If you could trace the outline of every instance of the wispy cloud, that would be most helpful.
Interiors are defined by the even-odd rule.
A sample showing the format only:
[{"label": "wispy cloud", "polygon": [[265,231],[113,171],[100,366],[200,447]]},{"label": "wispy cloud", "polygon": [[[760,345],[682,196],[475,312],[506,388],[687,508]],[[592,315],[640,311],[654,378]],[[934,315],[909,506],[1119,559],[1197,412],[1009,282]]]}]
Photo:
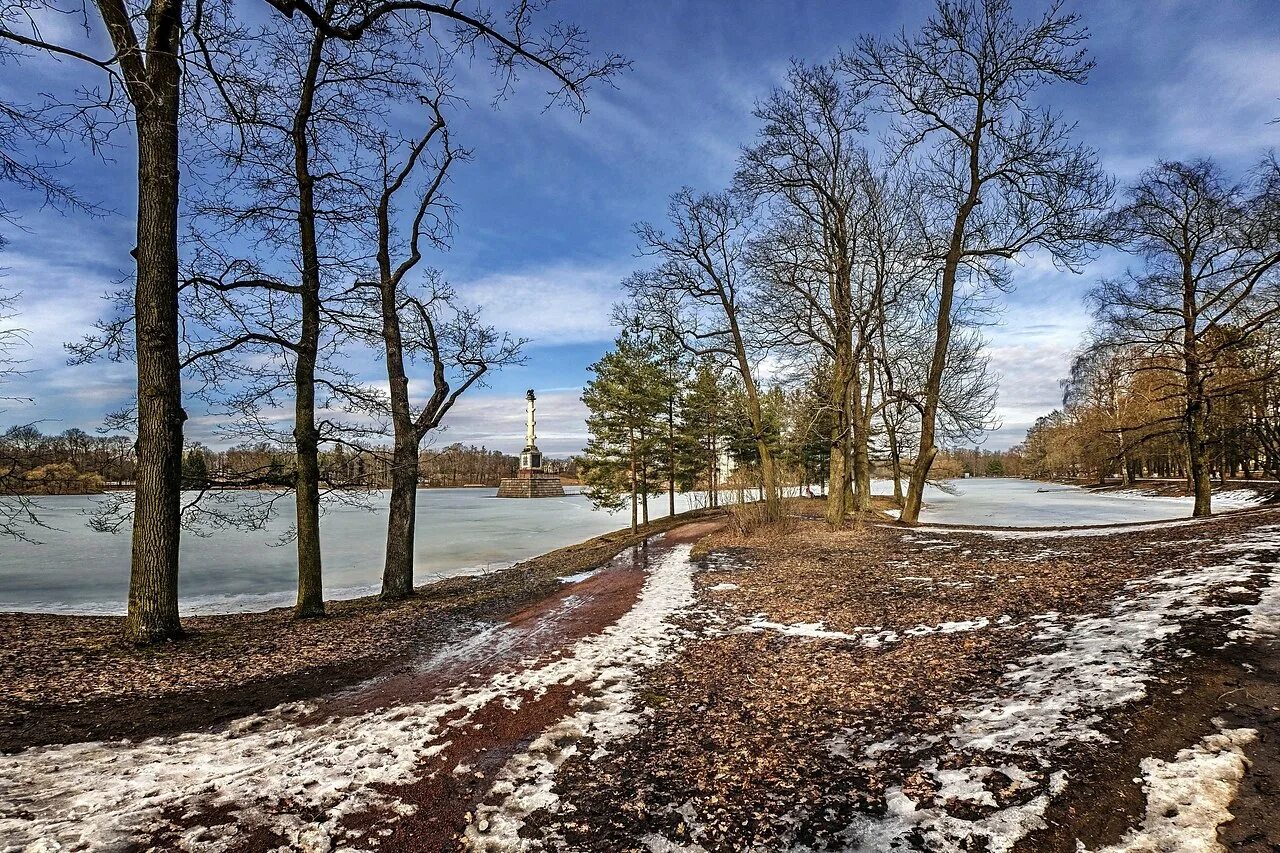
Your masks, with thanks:
[{"label": "wispy cloud", "polygon": [[546,345],[610,340],[616,333],[610,322],[612,306],[621,298],[619,283],[631,268],[624,265],[591,265],[559,264],[526,271],[493,273],[458,285],[457,289],[464,299],[483,307],[486,321],[515,335]]}]

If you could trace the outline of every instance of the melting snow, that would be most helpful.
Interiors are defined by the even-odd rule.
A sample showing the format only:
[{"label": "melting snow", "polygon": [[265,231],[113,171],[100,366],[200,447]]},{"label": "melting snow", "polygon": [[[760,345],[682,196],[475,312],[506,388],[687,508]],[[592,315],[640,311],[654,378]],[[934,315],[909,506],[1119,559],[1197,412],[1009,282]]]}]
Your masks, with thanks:
[{"label": "melting snow", "polygon": [[920,625],[900,630],[888,629],[878,626],[861,626],[853,628],[856,633],[827,630],[823,622],[787,624],[768,620],[761,615],[733,630],[740,633],[764,631],[773,631],[783,635],[802,638],[856,642],[867,648],[876,648],[908,638],[937,634],[947,634],[979,630],[994,624],[1005,626],[1011,622],[1011,617],[1004,615],[994,621],[984,616],[969,620],[943,622],[935,625]]},{"label": "melting snow", "polygon": [[563,668],[565,676],[593,677],[589,691],[576,700],[581,708],[545,730],[525,751],[507,761],[490,792],[504,798],[500,805],[477,808],[477,820],[468,826],[467,837],[473,849],[495,851],[524,850],[528,843],[517,835],[527,816],[537,809],[556,809],[559,801],[552,789],[553,775],[562,762],[577,753],[580,742],[589,738],[600,754],[607,743],[634,732],[640,711],[633,707],[633,682],[641,671],[664,661],[682,637],[668,622],[670,616],[694,603],[694,590],[689,545],[680,545],[664,556],[649,576],[631,610],[603,632],[580,641],[569,658],[552,664],[547,668]]},{"label": "melting snow", "polygon": [[1257,738],[1256,729],[1239,728],[1223,730],[1205,737],[1198,745],[1179,751],[1172,762],[1150,757],[1141,762],[1146,798],[1146,812],[1141,826],[1133,829],[1117,844],[1102,849],[1098,853],[1216,853],[1222,849],[1217,840],[1217,827],[1233,818],[1228,808],[1235,796],[1246,766],[1243,747]]},{"label": "melting snow", "polygon": [[[1257,605],[1216,606],[1208,603],[1216,594],[1272,572],[1261,552],[1280,548],[1280,527],[1264,527],[1214,551],[1235,556],[1226,562],[1190,570],[1173,569],[1131,583],[1106,613],[1070,618],[1046,614],[1034,639],[1044,649],[1008,671],[990,694],[956,710],[954,727],[942,738],[917,738],[920,774],[933,780],[938,793],[916,801],[897,786],[886,789],[887,813],[880,819],[862,818],[842,836],[851,848],[867,851],[906,849],[910,837],[922,838],[930,851],[969,850],[970,839],[981,838],[992,853],[1011,850],[1027,832],[1040,827],[1050,798],[1066,788],[1065,774],[1052,770],[1056,755],[1073,743],[1109,740],[1100,729],[1104,711],[1142,698],[1160,668],[1157,648],[1177,650],[1176,636],[1188,624],[1202,617],[1249,609],[1242,631],[1259,632],[1275,627],[1280,584],[1272,582]],[[1241,747],[1252,734],[1238,730],[1208,737],[1200,746],[1181,752],[1175,762],[1143,761],[1151,805],[1145,825],[1111,853],[1150,851],[1208,851],[1216,848],[1200,844],[1222,820],[1243,761]],[[997,769],[1016,781],[1021,800],[998,809],[980,783]],[[983,811],[980,817],[967,821],[948,812],[947,802],[959,800]],[[923,751],[940,742],[947,744],[948,769],[940,770],[938,757]],[[832,753],[852,757],[852,736],[833,741]],[[910,745],[891,742],[872,746],[881,751],[913,751]],[[1014,763],[1041,768],[1016,777],[1009,769]],[[1007,767],[988,767],[991,757],[1008,756]],[[1188,828],[1192,825],[1210,827],[1203,836]]]},{"label": "melting snow", "polygon": [[[494,813],[494,837],[503,838],[529,808],[549,802],[547,773],[566,756],[553,742],[559,736],[585,733],[601,743],[630,729],[630,681],[638,668],[656,663],[679,638],[664,620],[694,599],[688,546],[681,545],[665,556],[649,577],[634,608],[606,631],[577,641],[566,656],[539,667],[504,672],[462,684],[432,702],[406,704],[359,715],[298,725],[314,708],[292,703],[236,722],[223,733],[191,733],[140,742],[86,743],[36,748],[0,760],[0,851],[19,851],[125,847],[167,827],[166,813],[199,816],[204,809],[231,808],[242,828],[264,827],[282,833],[295,849],[328,851],[340,839],[338,827],[345,816],[379,806],[403,813],[410,809],[377,792],[373,786],[403,784],[416,779],[422,760],[444,750],[454,729],[492,701],[501,700],[511,706],[556,684],[588,683],[595,697],[545,735],[504,771],[503,782],[512,786],[507,807]],[[220,825],[215,832],[200,827],[179,839],[176,849],[212,853],[236,846],[235,829]],[[513,629],[493,629],[462,645],[470,657],[493,644],[501,647]],[[434,662],[445,667],[461,663],[456,649]]]}]

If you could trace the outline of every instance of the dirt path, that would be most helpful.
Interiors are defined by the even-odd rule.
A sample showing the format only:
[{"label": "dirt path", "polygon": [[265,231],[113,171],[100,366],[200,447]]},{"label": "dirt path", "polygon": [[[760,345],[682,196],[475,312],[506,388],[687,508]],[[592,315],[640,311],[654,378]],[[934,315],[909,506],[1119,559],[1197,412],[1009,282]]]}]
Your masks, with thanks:
[{"label": "dirt path", "polygon": [[84,743],[36,748],[0,759],[0,847],[5,853],[57,843],[69,849],[253,851],[279,847],[324,852],[343,845],[390,850],[446,850],[459,848],[468,829],[474,846],[503,849],[535,802],[545,804],[555,766],[571,753],[574,733],[601,741],[627,727],[632,685],[642,670],[661,661],[680,640],[666,620],[693,602],[690,545],[719,522],[692,523],[646,541],[497,624],[477,625],[448,642],[442,651],[347,691],[240,719],[219,730],[180,734],[134,742]]}]

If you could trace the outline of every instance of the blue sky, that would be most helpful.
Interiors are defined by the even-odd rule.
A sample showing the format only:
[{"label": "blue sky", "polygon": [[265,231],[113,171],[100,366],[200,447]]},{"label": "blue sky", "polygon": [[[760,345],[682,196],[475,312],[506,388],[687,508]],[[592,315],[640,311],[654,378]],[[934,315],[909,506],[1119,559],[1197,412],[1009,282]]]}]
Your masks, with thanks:
[{"label": "blue sky", "polygon": [[[523,389],[539,388],[541,446],[554,455],[578,450],[586,438],[578,395],[589,366],[610,344],[609,312],[621,278],[638,265],[631,226],[639,220],[661,220],[667,196],[683,185],[718,190],[730,180],[740,146],[751,141],[756,128],[751,105],[780,81],[790,58],[825,61],[862,31],[886,33],[922,22],[932,4],[921,2],[653,2],[634,4],[580,1],[555,4],[556,15],[584,26],[598,50],[624,53],[634,64],[613,89],[599,87],[590,95],[590,114],[581,120],[567,110],[543,111],[546,81],[528,72],[514,98],[493,109],[487,101],[480,62],[462,86],[478,94],[454,122],[455,137],[475,154],[455,175],[451,194],[461,207],[453,251],[431,259],[465,296],[484,306],[492,323],[532,340],[526,366],[507,370],[460,404],[436,442],[473,441],[515,452],[521,443]],[[1100,150],[1104,166],[1124,182],[1158,158],[1216,157],[1238,174],[1280,140],[1280,70],[1280,19],[1272,2],[1072,2],[1090,28],[1097,69],[1085,87],[1055,87],[1044,98],[1079,124],[1077,137]],[[30,374],[14,389],[35,397],[35,404],[0,413],[0,424],[38,420],[48,432],[78,426],[89,430],[131,393],[128,365],[66,366],[61,343],[78,338],[105,307],[97,297],[127,275],[132,237],[132,140],[122,134],[105,162],[76,150],[64,176],[114,214],[96,219],[41,210],[37,200],[0,186],[6,205],[19,211],[25,230],[5,229],[11,244],[0,259],[7,286],[23,292],[21,323],[31,331]],[[1033,419],[1058,404],[1058,384],[1087,321],[1079,298],[1095,279],[1123,269],[1125,258],[1106,253],[1078,277],[1031,257],[1019,268],[1000,323],[988,330],[993,365],[1001,376],[999,417],[1004,425],[988,438],[990,448],[1015,444]],[[93,77],[69,62],[0,68],[0,98],[59,88]],[[213,423],[193,405],[190,436],[210,441]],[[1021,3],[1028,14],[1042,4]]]}]

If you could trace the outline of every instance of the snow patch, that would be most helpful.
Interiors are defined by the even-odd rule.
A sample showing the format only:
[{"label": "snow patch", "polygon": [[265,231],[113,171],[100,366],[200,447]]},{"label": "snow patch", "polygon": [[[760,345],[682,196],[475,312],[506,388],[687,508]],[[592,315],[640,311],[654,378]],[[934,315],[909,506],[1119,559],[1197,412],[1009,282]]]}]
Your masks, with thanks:
[{"label": "snow patch", "polygon": [[[992,691],[954,710],[955,724],[941,737],[926,737],[909,744],[892,741],[867,747],[863,761],[875,761],[883,754],[918,754],[918,778],[930,779],[937,793],[912,798],[898,785],[886,789],[887,813],[881,818],[860,818],[843,835],[851,849],[877,851],[910,847],[909,839],[921,839],[929,850],[950,851],[969,849],[973,839],[981,839],[991,853],[1012,850],[1026,833],[1041,826],[1050,799],[1065,790],[1067,778],[1054,764],[1077,743],[1109,741],[1101,726],[1105,711],[1144,697],[1148,683],[1159,676],[1162,655],[1176,653],[1183,627],[1203,618],[1250,609],[1247,605],[1210,605],[1227,589],[1257,582],[1260,574],[1274,575],[1265,553],[1280,548],[1280,526],[1262,527],[1213,551],[1234,556],[1221,563],[1188,570],[1175,568],[1129,583],[1107,612],[1071,618],[1050,614],[1032,618],[1042,626],[1030,641],[1043,649],[1007,671]],[[1144,829],[1108,853],[1217,850],[1193,839],[1213,837],[1244,766],[1240,746],[1252,735],[1239,730],[1212,736],[1192,751],[1184,750],[1174,762],[1144,761],[1151,807]],[[1274,581],[1243,622],[1251,632],[1272,625],[1280,599]],[[1015,783],[1013,801],[1000,807],[983,783],[997,768]],[[833,740],[832,753],[854,760],[853,734]],[[1209,827],[1207,836],[1160,826],[1183,827],[1193,823]],[[947,805],[963,802],[972,819],[958,818]],[[990,759],[1007,756],[1004,766],[993,766]],[[935,747],[945,743],[943,762]]]},{"label": "snow patch", "polygon": [[467,827],[467,839],[473,849],[484,851],[512,851],[529,849],[530,843],[518,835],[528,815],[540,809],[557,811],[560,798],[551,790],[555,771],[586,742],[593,744],[599,756],[610,742],[634,732],[642,710],[635,708],[633,685],[640,672],[664,661],[684,637],[669,622],[670,617],[693,604],[695,598],[689,545],[678,545],[661,559],[646,581],[633,608],[601,633],[579,641],[570,656],[545,668],[557,671],[556,680],[591,678],[590,689],[574,701],[580,708],[545,730],[524,752],[511,758],[498,775],[489,795],[503,798],[500,804],[478,807],[475,820]]},{"label": "snow patch", "polygon": [[1205,737],[1195,746],[1179,751],[1171,762],[1149,756],[1140,763],[1147,803],[1142,826],[1133,829],[1117,844],[1103,848],[1097,853],[1214,853],[1222,849],[1217,840],[1217,828],[1234,817],[1228,809],[1234,799],[1247,764],[1242,748],[1256,739],[1257,730],[1241,728],[1223,730]]},{"label": "snow patch", "polygon": [[[424,770],[423,761],[444,751],[457,727],[468,724],[479,710],[497,700],[512,708],[556,685],[584,684],[597,695],[556,729],[557,734],[581,733],[603,742],[628,730],[631,718],[622,710],[630,696],[629,683],[636,670],[659,659],[680,636],[663,620],[694,599],[688,546],[676,546],[650,575],[633,610],[603,632],[580,640],[564,656],[537,667],[536,662],[514,661],[515,670],[468,677],[432,701],[399,705],[349,717],[300,721],[315,712],[312,705],[293,703],[236,721],[223,732],[198,732],[134,742],[100,742],[40,747],[0,759],[0,850],[124,848],[171,828],[169,814],[187,815],[197,823],[206,811],[229,808],[242,830],[260,827],[281,834],[297,847],[343,846],[340,826],[347,815],[382,808],[394,816],[406,807],[377,788],[413,782]],[[456,671],[514,647],[522,636],[519,630],[492,626],[432,659],[422,669]],[[512,766],[505,778],[529,805],[545,801],[545,773],[565,757],[549,740],[541,738],[526,754],[524,767]],[[216,853],[236,846],[236,835],[197,826],[176,841],[176,850]],[[450,773],[456,768],[452,762],[437,772]],[[518,809],[505,813],[513,825]],[[561,606],[575,606],[571,595]]]}]

